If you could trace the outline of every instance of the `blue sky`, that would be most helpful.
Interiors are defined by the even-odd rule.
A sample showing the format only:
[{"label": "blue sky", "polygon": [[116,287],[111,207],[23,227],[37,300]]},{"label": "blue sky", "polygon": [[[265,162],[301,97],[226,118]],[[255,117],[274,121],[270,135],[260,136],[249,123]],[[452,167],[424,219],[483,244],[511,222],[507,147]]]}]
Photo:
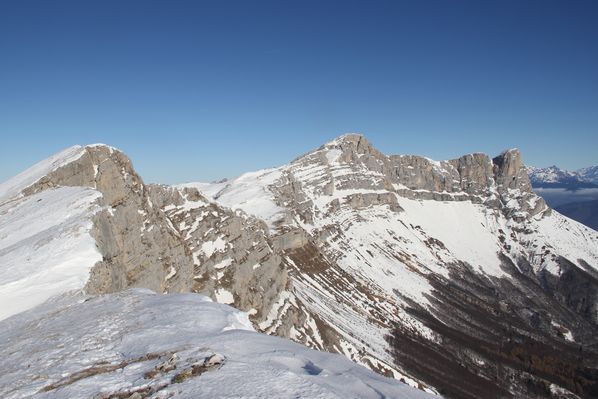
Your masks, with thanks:
[{"label": "blue sky", "polygon": [[419,154],[442,160],[478,150],[494,155],[506,148],[520,147],[527,163],[539,166],[556,164],[571,170],[598,162],[598,1],[491,1],[218,1],[72,1],[0,1],[0,180],[4,180],[57,151],[74,144],[102,142],[124,149],[146,181],[166,183],[217,179],[283,163],[345,132],[362,132],[384,153]]}]

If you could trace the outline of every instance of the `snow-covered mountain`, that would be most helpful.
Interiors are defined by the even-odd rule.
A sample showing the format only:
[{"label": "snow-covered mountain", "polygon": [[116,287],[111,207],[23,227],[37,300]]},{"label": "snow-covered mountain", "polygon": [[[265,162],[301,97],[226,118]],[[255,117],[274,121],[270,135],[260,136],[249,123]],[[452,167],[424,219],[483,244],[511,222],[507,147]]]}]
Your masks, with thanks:
[{"label": "snow-covered mountain", "polygon": [[569,189],[592,188],[598,187],[598,166],[594,166],[580,169],[576,171],[569,171],[553,166],[543,168],[527,166],[527,170],[533,187],[544,188],[565,188]]},{"label": "snow-covered mountain", "polygon": [[565,171],[555,166],[544,168],[528,167],[527,168],[534,191],[545,199],[550,206],[565,215],[595,230],[598,230],[598,222],[596,214],[598,207],[598,166],[591,167],[580,169],[574,172]]},{"label": "snow-covered mountain", "polygon": [[598,185],[598,165],[594,165],[596,166],[592,166],[580,169],[576,172],[579,177],[584,181],[585,181]]},{"label": "snow-covered mountain", "polygon": [[[255,330],[288,338],[319,350],[340,353],[361,365],[427,391],[457,398],[487,397],[489,391],[500,397],[583,397],[598,394],[598,234],[550,209],[533,191],[518,150],[509,150],[492,159],[480,153],[440,162],[417,156],[388,156],[375,149],[362,135],[345,135],[280,167],[249,173],[232,180],[213,184],[193,183],[175,187],[144,184],[122,152],[104,145],[74,147],[38,165],[0,186],[0,271],[25,263],[29,270],[72,270],[60,263],[83,252],[91,254],[73,272],[79,279],[74,284],[59,286],[33,303],[22,305],[12,284],[18,281],[35,293],[43,291],[33,283],[41,281],[24,273],[0,285],[5,316],[19,312],[54,294],[82,287],[89,295],[118,292],[130,287],[148,288],[158,292],[197,292],[246,312]],[[72,202],[73,230],[62,225],[59,215],[35,231],[12,234],[29,206],[50,193]],[[55,237],[62,231],[81,240],[81,252],[66,250]],[[65,254],[45,263],[29,256],[40,248],[38,259],[52,252]],[[50,205],[42,214],[54,213]]]},{"label": "snow-covered mountain", "polygon": [[[293,320],[303,313],[305,320],[284,331],[285,324],[260,324],[268,331],[288,336],[312,346],[341,353],[373,369],[405,379],[404,374],[451,397],[482,397],[490,389],[502,396],[540,396],[565,387],[580,394],[596,388],[596,380],[580,390],[576,375],[593,369],[591,363],[579,363],[573,345],[596,347],[597,298],[598,234],[550,209],[533,193],[518,150],[510,150],[493,159],[481,154],[470,154],[455,160],[439,162],[416,156],[386,156],[372,147],[362,135],[345,135],[281,167],[249,173],[232,180],[213,184],[191,184],[222,205],[247,212],[268,222],[273,237],[291,237],[296,241],[282,249],[288,263],[292,286],[280,299],[274,320]],[[539,372],[544,366],[553,370],[565,367],[579,369],[566,375]],[[543,360],[531,367],[527,359],[538,356]],[[554,362],[546,357],[547,349],[561,360]],[[476,382],[463,387],[462,379]]]}]

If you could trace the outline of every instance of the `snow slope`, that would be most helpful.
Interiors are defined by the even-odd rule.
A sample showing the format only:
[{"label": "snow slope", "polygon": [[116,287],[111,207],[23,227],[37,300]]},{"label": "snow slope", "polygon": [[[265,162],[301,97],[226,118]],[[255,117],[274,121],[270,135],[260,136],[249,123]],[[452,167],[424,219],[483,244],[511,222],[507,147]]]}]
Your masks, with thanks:
[{"label": "snow slope", "polygon": [[59,298],[0,323],[0,395],[4,398],[75,398],[128,397],[136,393],[147,398],[341,398],[395,398],[422,399],[430,396],[397,381],[380,376],[350,362],[341,356],[314,351],[289,341],[253,332],[246,314],[225,305],[213,303],[206,297],[194,294],[159,295],[147,290],[138,289],[99,297],[86,299],[80,294],[73,294]]},{"label": "snow slope", "polygon": [[83,288],[89,278],[89,269],[102,258],[90,233],[92,226],[91,218],[100,208],[97,201],[102,195],[93,189],[78,187],[62,187],[45,191],[0,205],[0,304],[0,320],[39,304],[54,295],[75,289]]},{"label": "snow slope", "polygon": [[[561,214],[556,211],[552,211],[551,215],[534,221],[534,227],[536,227],[534,234],[529,236],[533,242],[535,248],[547,248],[550,253],[557,254],[568,259],[582,269],[588,269],[585,264],[589,263],[589,270],[594,273],[598,272],[598,269],[595,268],[598,263],[598,232],[580,223]],[[542,259],[538,266],[556,275],[560,274],[560,268],[553,257],[543,256],[538,250],[537,257]],[[580,262],[579,259],[583,259],[587,263]]]},{"label": "snow slope", "polygon": [[216,201],[222,205],[234,209],[240,209],[250,215],[255,216],[267,222],[269,227],[273,228],[276,221],[280,219],[284,210],[275,203],[273,194],[269,192],[267,186],[274,183],[280,177],[281,173],[278,169],[265,169],[254,172],[246,173],[230,181],[226,181],[217,183],[189,183],[178,186],[196,188],[209,198]]}]

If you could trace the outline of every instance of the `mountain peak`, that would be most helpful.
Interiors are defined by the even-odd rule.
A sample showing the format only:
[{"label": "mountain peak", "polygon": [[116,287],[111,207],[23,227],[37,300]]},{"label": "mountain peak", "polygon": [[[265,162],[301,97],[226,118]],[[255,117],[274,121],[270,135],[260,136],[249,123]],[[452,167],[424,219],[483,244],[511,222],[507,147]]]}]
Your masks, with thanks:
[{"label": "mountain peak", "polygon": [[365,139],[364,135],[360,133],[353,133],[349,132],[351,133],[346,133],[339,136],[326,144],[324,145],[338,145],[343,142],[348,143],[355,143]]},{"label": "mountain peak", "polygon": [[127,181],[127,185],[137,186],[142,180],[136,173],[129,158],[121,151],[114,147],[104,144],[91,144],[86,146],[75,145],[61,151],[46,159],[41,161],[13,178],[0,184],[0,204],[20,197],[29,195],[49,188],[63,186],[77,186],[93,188],[103,192],[105,198],[110,202],[117,202],[126,196],[126,193],[114,189],[119,186],[115,181]]},{"label": "mountain peak", "polygon": [[7,201],[19,195],[21,191],[35,183],[48,174],[61,167],[77,160],[86,152],[81,145],[74,145],[59,152],[41,161],[10,179],[4,182],[0,183],[0,203]]},{"label": "mountain peak", "polygon": [[587,182],[593,183],[598,185],[598,165],[594,166],[593,166],[582,168],[575,172],[579,177],[581,179]]},{"label": "mountain peak", "polygon": [[493,159],[493,163],[500,168],[506,167],[509,168],[509,172],[517,172],[523,167],[522,156],[520,150],[515,148],[505,150],[498,156]]},{"label": "mountain peak", "polygon": [[300,156],[293,160],[290,164],[299,163],[321,163],[328,164],[340,162],[343,163],[351,163],[358,160],[361,156],[367,154],[382,158],[387,157],[372,146],[372,145],[361,133],[346,133],[324,144],[319,147]]},{"label": "mountain peak", "polygon": [[521,151],[517,148],[510,148],[505,150],[504,150],[500,153],[499,157],[506,157],[514,159],[518,158],[520,161],[522,157]]},{"label": "mountain peak", "polygon": [[363,155],[372,155],[378,158],[385,158],[386,156],[375,148],[366,138],[363,134],[355,133],[347,133],[325,144],[317,150],[333,150],[337,151],[340,150],[342,155],[338,160],[343,160],[346,162],[351,162]]},{"label": "mountain peak", "polygon": [[331,141],[323,145],[320,149],[325,148],[333,148],[340,149],[344,151],[350,151],[359,154],[372,152],[375,148],[371,144],[365,137],[364,135],[357,133],[348,133],[343,135],[342,135]]},{"label": "mountain peak", "polygon": [[492,160],[495,170],[497,184],[505,189],[521,190],[521,192],[526,192],[530,193],[532,190],[530,181],[522,160],[521,152],[517,148],[513,148],[504,151]]},{"label": "mountain peak", "polygon": [[85,148],[89,150],[98,149],[107,149],[110,153],[117,152],[122,152],[117,148],[104,143],[93,143],[95,144],[91,144],[85,145]]}]

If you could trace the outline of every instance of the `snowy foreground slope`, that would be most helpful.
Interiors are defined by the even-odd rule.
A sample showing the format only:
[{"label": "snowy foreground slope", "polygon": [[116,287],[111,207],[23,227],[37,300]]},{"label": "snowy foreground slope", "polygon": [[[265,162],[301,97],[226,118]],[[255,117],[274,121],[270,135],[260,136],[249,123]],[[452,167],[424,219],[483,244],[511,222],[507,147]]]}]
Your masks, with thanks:
[{"label": "snowy foreground slope", "polygon": [[138,289],[93,298],[72,294],[56,298],[36,308],[0,322],[0,397],[5,398],[209,398],[390,398],[423,399],[431,396],[391,379],[385,378],[352,363],[341,356],[318,352],[288,341],[254,332],[246,314],[224,305],[214,303],[206,297],[195,294],[160,295],[147,290]]},{"label": "snowy foreground slope", "polygon": [[93,189],[78,187],[63,187],[42,192],[23,199],[0,205],[0,272],[0,320],[41,303],[53,295],[75,289],[80,289],[84,287],[89,277],[89,272],[93,265],[101,259],[94,240],[90,235],[92,224],[91,218],[98,210],[97,199],[102,195]]}]

